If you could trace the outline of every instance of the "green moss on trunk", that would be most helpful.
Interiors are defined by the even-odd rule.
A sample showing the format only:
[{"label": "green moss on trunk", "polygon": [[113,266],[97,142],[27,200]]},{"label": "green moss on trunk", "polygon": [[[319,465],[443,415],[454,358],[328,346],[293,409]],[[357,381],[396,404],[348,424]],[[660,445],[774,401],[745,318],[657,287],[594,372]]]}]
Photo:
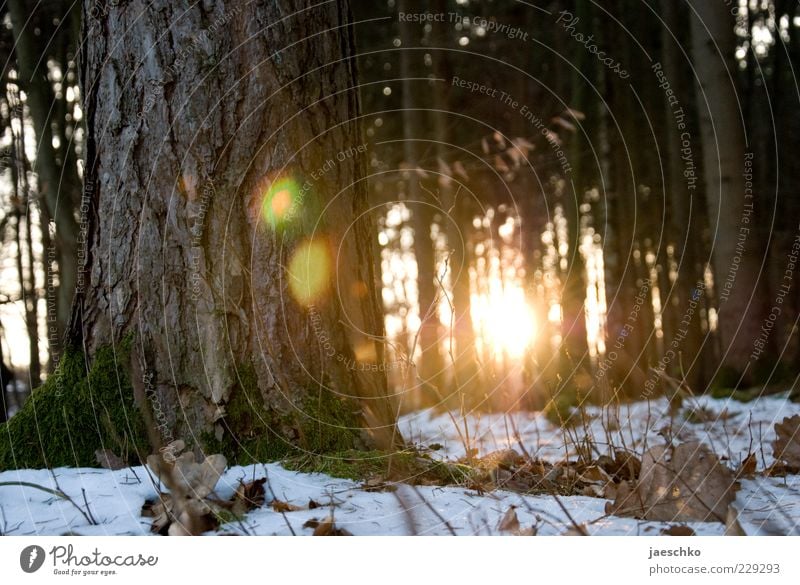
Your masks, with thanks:
[{"label": "green moss on trunk", "polygon": [[226,406],[226,415],[222,421],[224,432],[221,440],[209,434],[201,436],[203,451],[223,453],[231,462],[242,464],[273,461],[304,454],[322,454],[350,450],[360,446],[360,414],[354,401],[339,397],[327,390],[312,391],[304,402],[288,413],[282,413],[265,405],[263,396],[258,386],[256,373],[252,365],[246,364],[238,368],[239,383]]},{"label": "green moss on trunk", "polygon": [[66,350],[56,372],[39,388],[34,390],[22,409],[6,423],[0,426],[0,470],[9,469],[72,466],[96,466],[95,451],[106,447],[135,465],[150,452],[143,420],[135,405],[128,372],[131,341],[126,340],[115,348],[106,347],[98,350],[87,373],[83,354],[73,349]]}]

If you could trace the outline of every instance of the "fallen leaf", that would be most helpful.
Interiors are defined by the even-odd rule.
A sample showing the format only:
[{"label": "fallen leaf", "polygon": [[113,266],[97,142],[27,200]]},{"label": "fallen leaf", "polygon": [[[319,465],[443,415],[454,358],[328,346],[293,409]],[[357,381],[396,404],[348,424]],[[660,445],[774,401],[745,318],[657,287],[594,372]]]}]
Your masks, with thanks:
[{"label": "fallen leaf", "polygon": [[511,448],[491,452],[480,459],[481,467],[488,469],[503,467],[507,468],[519,465],[524,461],[523,457],[515,450]]},{"label": "fallen leaf", "polygon": [[350,532],[344,529],[337,528],[333,518],[329,516],[324,520],[318,523],[312,535],[315,536],[353,536]]},{"label": "fallen leaf", "polygon": [[160,454],[147,456],[147,464],[164,484],[172,491],[178,491],[199,499],[205,498],[212,492],[227,464],[225,457],[219,454],[207,456],[202,462],[198,463],[193,453],[188,452],[181,455],[172,462],[168,461]]},{"label": "fallen leaf", "polygon": [[603,493],[602,497],[605,499],[614,500],[617,496],[618,486],[621,485],[613,482],[605,485],[603,489]]},{"label": "fallen leaf", "polygon": [[266,478],[261,478],[251,482],[245,483],[240,483],[231,501],[232,505],[232,510],[236,515],[240,516],[251,510],[262,507],[265,501],[265,494],[264,485],[266,482]]},{"label": "fallen leaf", "polygon": [[511,506],[500,521],[498,525],[498,530],[505,533],[511,533],[513,534],[519,532],[520,528],[520,524],[515,510],[515,506]]},{"label": "fallen leaf", "polygon": [[685,525],[674,525],[667,528],[661,530],[660,534],[666,536],[695,536],[696,534],[694,530],[690,527]]},{"label": "fallen leaf", "polygon": [[[156,532],[173,536],[188,535],[198,535],[213,529],[219,525],[219,519],[216,511],[220,511],[220,505],[204,499],[212,493],[226,465],[226,458],[221,455],[211,455],[198,463],[193,453],[189,452],[176,457],[162,453],[150,455],[147,459],[148,466],[164,485],[170,489],[170,494],[159,494],[162,506],[153,505],[151,511],[154,518],[151,529]],[[183,446],[177,441],[172,444],[179,451]]]},{"label": "fallen leaf", "polygon": [[727,511],[725,536],[747,536],[739,521],[739,513],[733,505],[729,505]]},{"label": "fallen leaf", "polygon": [[607,472],[598,466],[593,465],[585,468],[580,472],[578,480],[588,484],[595,484],[604,485],[612,481],[612,479]]},{"label": "fallen leaf", "polygon": [[571,527],[561,534],[561,536],[588,536],[588,530],[584,524],[578,524]]},{"label": "fallen leaf", "polygon": [[753,453],[749,453],[745,459],[743,460],[737,473],[737,477],[743,477],[752,478],[756,471],[757,463],[755,455]]},{"label": "fallen leaf", "polygon": [[619,480],[624,481],[636,480],[640,475],[642,464],[638,458],[632,454],[621,450],[616,450],[614,454],[614,470],[612,474]]},{"label": "fallen leaf", "polygon": [[99,449],[95,451],[95,459],[102,468],[110,470],[117,470],[126,468],[129,466],[123,460],[109,449]]},{"label": "fallen leaf", "polygon": [[283,501],[276,498],[272,501],[271,506],[275,512],[289,512],[302,510],[303,508]]},{"label": "fallen leaf", "polygon": [[161,494],[157,500],[146,501],[142,508],[141,513],[143,517],[152,517],[151,527],[151,531],[163,535],[167,535],[167,530],[171,522],[172,503],[170,494]]},{"label": "fallen leaf", "polygon": [[623,483],[617,490],[616,500],[605,511],[616,515],[634,517],[648,520],[678,522],[701,521],[725,521],[728,506],[734,499],[737,486],[733,472],[719,462],[719,458],[700,442],[689,442],[670,448],[662,446],[651,448],[644,454],[640,478],[633,486]]},{"label": "fallen leaf", "polygon": [[764,470],[764,475],[768,477],[784,477],[792,471],[787,467],[787,464],[781,461],[775,461]]},{"label": "fallen leaf", "polygon": [[387,491],[392,492],[396,490],[397,486],[391,483],[386,482],[385,480],[379,477],[368,478],[363,484],[361,488],[365,491],[370,492],[382,492]]},{"label": "fallen leaf", "polygon": [[603,498],[605,493],[605,490],[603,486],[595,484],[590,484],[585,486],[581,491],[581,494],[588,497]]},{"label": "fallen leaf", "polygon": [[211,507],[206,501],[193,498],[190,498],[181,508],[176,514],[168,530],[168,536],[197,536],[214,529],[219,525],[219,521],[213,513]]},{"label": "fallen leaf", "polygon": [[781,461],[786,463],[790,471],[795,472],[800,471],[800,415],[795,415],[791,417],[785,417],[782,422],[775,424],[776,439],[772,443],[774,457],[777,461]]}]

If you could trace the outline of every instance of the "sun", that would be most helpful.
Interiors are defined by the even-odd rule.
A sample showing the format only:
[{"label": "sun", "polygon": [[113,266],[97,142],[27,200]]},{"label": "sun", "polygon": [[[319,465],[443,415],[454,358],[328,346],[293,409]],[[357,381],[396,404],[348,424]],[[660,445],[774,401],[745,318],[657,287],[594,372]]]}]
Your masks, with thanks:
[{"label": "sun", "polygon": [[479,343],[497,356],[504,355],[513,359],[522,358],[536,337],[536,325],[533,311],[525,297],[524,290],[518,286],[508,286],[504,288],[496,286],[490,288],[489,294],[473,295],[471,301],[473,322],[479,334]]}]

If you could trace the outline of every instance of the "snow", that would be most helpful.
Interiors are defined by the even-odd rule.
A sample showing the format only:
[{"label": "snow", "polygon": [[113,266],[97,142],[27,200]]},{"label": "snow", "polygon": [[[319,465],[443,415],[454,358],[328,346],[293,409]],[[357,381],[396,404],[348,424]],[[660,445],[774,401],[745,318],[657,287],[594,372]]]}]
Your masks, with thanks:
[{"label": "snow", "polygon": [[[414,486],[399,484],[394,491],[367,491],[361,482],[287,470],[277,463],[228,468],[217,485],[216,494],[221,498],[230,498],[241,481],[268,477],[267,501],[274,497],[305,509],[280,514],[267,505],[248,513],[242,521],[222,525],[215,533],[268,535],[311,534],[312,529],[302,527],[310,519],[324,520],[332,511],[337,526],[357,535],[457,535],[499,534],[498,523],[513,505],[522,528],[535,527],[538,535],[562,535],[578,522],[592,535],[657,535],[670,524],[604,515],[606,499],[577,496],[563,497],[523,495],[499,490],[483,494],[461,487]],[[681,413],[671,416],[666,401],[641,402],[619,407],[617,414],[589,408],[585,422],[568,432],[552,425],[539,413],[453,417],[464,428],[465,424],[480,455],[509,446],[552,461],[574,456],[574,445],[588,435],[601,453],[611,444],[641,452],[647,447],[673,440],[703,440],[734,468],[749,452],[754,452],[761,468],[770,464],[774,422],[800,412],[800,408],[781,395],[742,403],[699,396],[683,408],[706,408],[706,422],[689,422]],[[149,535],[151,519],[140,516],[143,503],[157,494],[146,467],[138,467],[114,471],[98,469],[13,470],[0,473],[0,482],[23,482],[64,492],[72,502],[32,486],[0,485],[0,533],[14,535]],[[800,476],[772,478],[758,476],[750,480],[743,480],[735,502],[740,523],[747,534],[800,534]],[[442,445],[433,456],[449,459],[459,458],[466,451],[449,415],[425,411],[405,416],[399,424],[407,440],[421,446]],[[699,535],[722,535],[725,527],[718,523],[689,524]],[[308,510],[309,499],[322,507]],[[523,446],[515,438],[515,425]]]},{"label": "snow", "polygon": [[[669,436],[675,443],[700,440],[735,467],[752,451],[761,470],[773,462],[770,444],[775,438],[774,425],[785,417],[800,413],[800,404],[789,401],[786,394],[759,398],[748,403],[705,396],[693,397],[685,401],[682,410],[670,416],[668,401],[663,398],[626,404],[613,408],[588,407],[581,423],[565,430],[551,424],[542,413],[520,412],[516,413],[472,415],[467,416],[471,448],[478,449],[479,455],[506,448],[521,449],[516,433],[529,455],[553,462],[577,456],[575,446],[583,443],[588,435],[596,447],[595,455],[605,454],[609,446],[628,449],[641,455],[648,447],[665,443]],[[459,414],[438,413],[428,410],[407,415],[400,420],[400,430],[406,438],[417,444],[427,445],[438,444],[443,448],[435,452],[441,457],[453,459],[463,457],[466,453],[461,436],[465,436],[464,423]],[[690,411],[703,412],[704,422],[700,423],[685,415]],[[460,425],[460,435],[453,420]]]}]

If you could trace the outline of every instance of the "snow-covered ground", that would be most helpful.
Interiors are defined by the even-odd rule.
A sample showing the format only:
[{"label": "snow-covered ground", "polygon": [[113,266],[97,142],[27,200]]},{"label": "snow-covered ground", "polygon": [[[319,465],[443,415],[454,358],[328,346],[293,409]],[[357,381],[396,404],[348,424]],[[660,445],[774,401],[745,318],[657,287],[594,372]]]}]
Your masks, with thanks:
[{"label": "snow-covered ground", "polygon": [[[800,412],[800,403],[789,402],[785,393],[761,398],[745,403],[729,399],[715,399],[706,395],[686,399],[680,411],[670,416],[668,401],[663,398],[626,404],[613,408],[588,407],[584,418],[575,426],[565,429],[552,425],[542,413],[524,412],[467,416],[469,446],[481,455],[500,449],[513,448],[521,451],[520,442],[531,456],[555,462],[576,455],[575,445],[581,445],[588,434],[596,448],[595,456],[605,454],[609,445],[642,454],[648,447],[665,444],[669,437],[676,443],[698,440],[706,444],[734,468],[752,451],[761,470],[773,462],[771,443],[775,438],[774,423]],[[435,453],[442,457],[454,459],[465,456],[466,433],[463,419],[457,414],[422,411],[402,417],[399,428],[406,439],[415,444],[442,446]]]},{"label": "snow-covered ground", "polygon": [[[564,534],[577,522],[593,535],[657,535],[670,524],[605,515],[606,499],[581,496],[560,497],[524,495],[502,491],[479,494],[463,487],[412,486],[401,484],[393,491],[367,491],[360,482],[289,471],[278,464],[228,468],[217,485],[216,494],[221,498],[230,498],[241,481],[268,477],[267,504],[245,515],[243,520],[222,525],[216,533],[272,535],[311,534],[314,530],[303,525],[311,519],[322,520],[332,513],[337,527],[356,535],[453,534],[498,534],[501,520],[513,505],[522,530],[533,528],[538,535]],[[704,410],[689,421],[681,414],[671,417],[665,400],[622,406],[616,414],[590,409],[585,424],[565,432],[552,425],[540,414],[518,413],[511,415],[486,415],[456,419],[464,436],[464,424],[469,428],[470,446],[481,454],[510,447],[553,462],[574,456],[573,445],[588,433],[601,453],[609,443],[639,452],[671,438],[677,442],[694,439],[702,440],[735,468],[748,453],[754,453],[760,469],[772,463],[773,423],[800,411],[800,406],[782,396],[762,398],[748,404],[700,397],[687,407]],[[150,534],[151,519],[140,515],[144,502],[157,496],[146,468],[139,467],[114,471],[95,469],[20,470],[0,473],[0,484],[10,482],[16,485],[0,485],[0,533],[20,535],[44,534],[125,535]],[[800,476],[773,478],[759,476],[743,480],[734,505],[739,512],[739,522],[747,534],[800,534]],[[464,455],[465,447],[450,415],[422,412],[405,416],[400,423],[406,439],[421,446],[442,445],[432,453],[437,457],[454,459]],[[726,528],[720,523],[695,523],[689,525],[700,535],[721,535]],[[302,509],[277,513],[268,504],[272,496]],[[60,490],[70,497],[70,501],[33,486]],[[309,510],[310,499],[321,506]]]}]

